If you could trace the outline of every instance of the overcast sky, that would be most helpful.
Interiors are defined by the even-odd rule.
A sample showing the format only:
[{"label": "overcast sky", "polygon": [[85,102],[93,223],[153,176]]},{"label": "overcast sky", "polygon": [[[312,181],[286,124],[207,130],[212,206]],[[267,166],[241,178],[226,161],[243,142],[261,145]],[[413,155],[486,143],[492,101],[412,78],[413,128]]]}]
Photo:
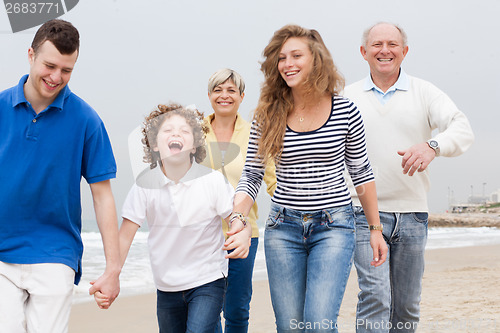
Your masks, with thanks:
[{"label": "overcast sky", "polygon": [[[498,42],[500,1],[490,0],[477,2],[450,0],[442,1],[337,1],[329,0],[303,1],[285,0],[267,1],[205,0],[180,1],[84,0],[61,18],[70,21],[79,29],[81,36],[80,55],[70,83],[71,89],[96,109],[104,121],[111,138],[118,165],[118,178],[112,181],[118,212],[133,181],[128,149],[128,135],[158,103],[174,101],[184,104],[196,104],[206,115],[212,112],[207,96],[207,80],[212,73],[223,67],[233,68],[243,76],[247,85],[245,98],[240,108],[241,113],[249,120],[256,105],[263,77],[259,68],[263,50],[274,32],[285,24],[294,23],[319,31],[348,85],[368,75],[368,66],[359,53],[361,34],[366,27],[379,21],[390,21],[400,24],[407,32],[409,39],[409,52],[403,64],[406,73],[430,81],[448,94],[469,118],[476,136],[476,142],[468,152],[457,158],[436,158],[431,165],[431,190],[429,194],[429,205],[432,213],[447,210],[448,194],[453,193],[457,201],[466,201],[472,190],[477,195],[487,194],[500,188],[499,166],[500,80],[500,46]],[[29,72],[27,52],[36,28],[12,34],[5,10],[0,9],[0,90],[16,85],[21,75]],[[93,219],[93,212],[86,184],[84,190],[84,219]]]}]

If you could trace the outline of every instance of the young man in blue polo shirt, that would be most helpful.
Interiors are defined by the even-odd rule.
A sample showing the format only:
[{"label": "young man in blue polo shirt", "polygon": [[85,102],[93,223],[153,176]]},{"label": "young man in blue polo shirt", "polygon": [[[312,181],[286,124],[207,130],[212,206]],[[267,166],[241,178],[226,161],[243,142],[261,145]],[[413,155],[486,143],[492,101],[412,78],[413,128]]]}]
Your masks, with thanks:
[{"label": "young man in blue polo shirt", "polygon": [[50,333],[67,332],[73,288],[80,281],[82,260],[80,183],[82,175],[90,185],[97,220],[103,241],[106,260],[105,272],[90,289],[90,294],[99,290],[115,299],[119,292],[119,277],[120,268],[117,219],[110,181],[116,174],[116,166],[110,142],[103,123],[97,114],[87,103],[71,92],[67,85],[78,56],[79,48],[79,33],[70,23],[60,20],[52,20],[39,27],[28,53],[31,73],[22,77],[18,85],[0,93],[0,310],[0,332],[43,332]]}]

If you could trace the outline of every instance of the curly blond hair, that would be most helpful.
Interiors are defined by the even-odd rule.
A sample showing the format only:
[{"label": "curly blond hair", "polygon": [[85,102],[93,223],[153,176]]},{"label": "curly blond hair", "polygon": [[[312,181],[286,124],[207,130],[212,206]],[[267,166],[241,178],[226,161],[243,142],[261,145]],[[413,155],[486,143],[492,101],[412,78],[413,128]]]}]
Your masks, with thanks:
[{"label": "curly blond hair", "polygon": [[307,94],[313,99],[327,93],[334,95],[338,94],[344,87],[344,79],[335,66],[333,60],[320,35],[316,30],[304,28],[296,25],[286,25],[275,32],[269,43],[263,51],[264,60],[261,64],[261,70],[266,78],[262,87],[258,105],[254,114],[254,119],[259,127],[260,136],[257,155],[267,161],[268,158],[279,159],[282,151],[288,113],[293,112],[294,104],[291,89],[282,77],[278,70],[279,55],[283,46],[287,40],[294,37],[303,38],[307,40],[313,59],[312,69],[304,83]]},{"label": "curly blond hair", "polygon": [[205,159],[206,155],[205,140],[205,135],[210,130],[204,120],[203,114],[195,109],[188,109],[177,103],[172,103],[167,105],[159,104],[156,109],[151,112],[145,119],[142,130],[143,137],[141,141],[144,146],[144,156],[143,161],[150,164],[150,168],[153,169],[161,162],[160,153],[153,150],[156,146],[158,132],[165,120],[174,115],[178,115],[184,118],[193,131],[194,141],[194,145],[196,148],[196,152],[191,154],[191,161],[194,156],[196,162],[199,163]]}]

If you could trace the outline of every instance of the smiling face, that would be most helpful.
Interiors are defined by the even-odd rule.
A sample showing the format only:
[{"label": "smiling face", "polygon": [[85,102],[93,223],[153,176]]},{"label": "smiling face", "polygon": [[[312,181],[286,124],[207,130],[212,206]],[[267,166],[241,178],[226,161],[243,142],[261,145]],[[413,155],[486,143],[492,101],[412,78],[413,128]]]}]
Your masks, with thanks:
[{"label": "smiling face", "polygon": [[30,103],[35,104],[48,106],[53,102],[59,93],[68,83],[71,77],[72,72],[78,56],[78,51],[68,55],[61,54],[51,41],[45,41],[38,49],[36,53],[30,47],[28,54],[30,65],[30,73],[25,88],[25,93],[26,97]]},{"label": "smiling face", "polygon": [[400,67],[408,51],[408,46],[404,46],[403,38],[399,30],[393,25],[384,23],[374,26],[370,31],[365,45],[360,48],[361,53],[365,60],[369,63],[371,74],[374,80],[379,80],[390,81],[392,84],[396,82],[399,75]]},{"label": "smiling face", "polygon": [[209,97],[211,104],[216,116],[235,116],[244,97],[244,93],[240,93],[238,88],[230,78],[227,81],[215,87],[211,93],[209,93]]},{"label": "smiling face", "polygon": [[196,152],[196,148],[194,146],[194,137],[192,127],[187,122],[185,118],[179,115],[176,114],[169,116],[165,119],[158,132],[156,142],[156,147],[153,148],[153,151],[159,152],[162,161],[168,160],[174,162],[191,162],[190,154]]},{"label": "smiling face", "polygon": [[307,39],[303,38],[293,37],[287,40],[283,45],[280,52],[278,60],[278,71],[289,87],[293,89],[301,86],[307,79],[312,69],[313,57]]}]

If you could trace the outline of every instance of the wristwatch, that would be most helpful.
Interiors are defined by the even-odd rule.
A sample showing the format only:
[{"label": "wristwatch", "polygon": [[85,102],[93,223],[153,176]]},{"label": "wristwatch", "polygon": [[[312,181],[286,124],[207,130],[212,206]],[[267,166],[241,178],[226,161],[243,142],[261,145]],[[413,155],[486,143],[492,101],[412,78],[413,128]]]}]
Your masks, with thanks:
[{"label": "wristwatch", "polygon": [[369,225],[369,230],[376,230],[383,231],[383,225],[381,224],[379,225]]},{"label": "wristwatch", "polygon": [[434,150],[436,154],[436,156],[439,156],[440,150],[439,144],[436,140],[432,140],[432,139],[427,141],[428,146]]}]

